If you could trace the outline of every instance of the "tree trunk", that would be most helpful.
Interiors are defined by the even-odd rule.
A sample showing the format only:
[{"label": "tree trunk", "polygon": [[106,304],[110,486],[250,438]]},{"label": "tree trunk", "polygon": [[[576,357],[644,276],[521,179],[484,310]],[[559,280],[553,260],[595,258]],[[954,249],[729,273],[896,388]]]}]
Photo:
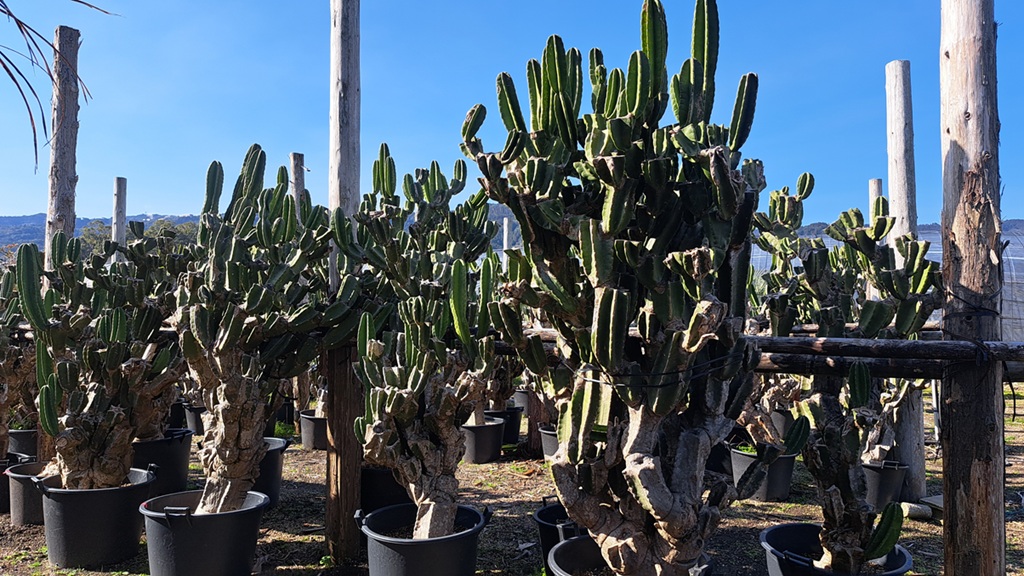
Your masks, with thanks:
[{"label": "tree trunk", "polygon": [[[996,27],[993,0],[943,0],[941,14],[940,68],[943,183],[942,235],[943,241],[942,277],[948,295],[943,310],[945,338],[978,342],[1000,339],[1002,268],[996,56]],[[942,437],[944,495],[944,566],[946,576],[992,576],[1005,574],[1004,464],[1002,364],[987,358],[980,346],[976,361],[951,362],[945,370],[942,411]]]},{"label": "tree trunk", "polygon": [[51,117],[52,133],[49,181],[49,201],[44,242],[45,256],[45,269],[53,270],[51,243],[53,234],[61,230],[70,238],[74,233],[76,216],[75,209],[75,190],[78,178],[76,171],[76,152],[78,128],[79,93],[78,82],[78,52],[80,41],[79,30],[64,26],[57,27],[53,44],[55,51],[53,61],[53,96]]},{"label": "tree trunk", "polygon": [[[361,198],[360,189],[360,107],[361,103],[360,68],[360,0],[331,0],[330,70],[329,143],[329,206],[332,211],[339,206],[350,219],[357,212]],[[340,281],[335,257],[330,259],[331,289],[336,290]]]}]

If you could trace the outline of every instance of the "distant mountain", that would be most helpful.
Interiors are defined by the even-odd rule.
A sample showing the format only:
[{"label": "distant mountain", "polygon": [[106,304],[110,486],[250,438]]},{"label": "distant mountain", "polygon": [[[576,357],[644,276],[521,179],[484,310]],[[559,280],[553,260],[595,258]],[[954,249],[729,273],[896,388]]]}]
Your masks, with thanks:
[{"label": "distant mountain", "polygon": [[[41,247],[44,242],[46,214],[40,213],[26,216],[0,216],[0,246],[5,246],[11,244],[34,243]],[[198,221],[199,217],[195,215],[175,215],[139,214],[126,217],[128,221],[141,221],[148,226],[159,220],[167,220],[174,224]],[[90,223],[98,220],[109,227],[112,218],[86,218],[80,217],[76,219],[75,235],[81,235],[83,229]]]}]

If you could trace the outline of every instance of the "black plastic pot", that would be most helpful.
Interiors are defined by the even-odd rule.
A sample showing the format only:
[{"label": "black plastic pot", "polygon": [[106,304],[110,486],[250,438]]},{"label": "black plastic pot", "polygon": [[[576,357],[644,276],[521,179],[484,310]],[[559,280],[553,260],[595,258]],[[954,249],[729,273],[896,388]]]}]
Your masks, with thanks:
[{"label": "black plastic pot", "polygon": [[[782,454],[769,467],[765,478],[751,498],[760,501],[784,501],[788,499],[792,480],[793,469],[795,464],[796,454],[788,455]],[[744,472],[756,461],[756,455],[742,452],[734,448],[731,451],[731,461],[734,484],[738,483]]]},{"label": "black plastic pot", "polygon": [[867,493],[866,502],[874,507],[876,512],[881,511],[889,502],[898,501],[903,485],[905,476],[908,466],[896,461],[884,461],[879,464],[863,464]]},{"label": "black plastic pot", "polygon": [[200,437],[204,435],[205,430],[202,416],[207,410],[205,406],[195,406],[187,404],[185,406],[185,411],[186,427],[194,431],[196,437]]},{"label": "black plastic pot", "polygon": [[37,456],[37,430],[33,429],[26,430],[9,430],[9,443],[8,452],[13,452],[33,456]]},{"label": "black plastic pot", "polygon": [[[819,539],[820,526],[816,524],[800,523],[790,523],[767,528],[760,533],[760,542],[766,553],[766,560],[769,576],[833,576],[840,573],[814,567],[812,562],[822,556],[822,550]],[[883,572],[871,572],[876,576],[897,576],[905,574],[911,570],[913,565],[912,558],[905,548],[898,545],[886,557]]]},{"label": "black plastic pot", "polygon": [[365,515],[382,508],[393,505],[413,503],[407,491],[395,478],[391,469],[365,466],[361,470],[361,494],[360,507]]},{"label": "black plastic pot", "polygon": [[558,444],[557,433],[553,425],[549,424],[542,424],[537,427],[541,435],[542,448],[545,459],[549,460],[553,458],[558,448]]},{"label": "black plastic pot", "polygon": [[268,445],[268,449],[259,467],[259,475],[252,489],[253,491],[262,493],[269,497],[269,508],[276,506],[280,498],[283,468],[284,452],[291,443],[291,440],[269,437],[265,437],[264,441]]},{"label": "black plastic pot", "polygon": [[517,445],[519,441],[521,422],[524,410],[522,407],[510,407],[503,410],[488,410],[484,412],[486,416],[503,419],[504,423],[502,443],[506,445]]},{"label": "black plastic pot", "polygon": [[306,410],[300,411],[300,418],[301,436],[303,448],[307,450],[327,450],[329,446],[327,434],[327,419],[324,417],[319,417],[315,416],[315,410]]},{"label": "black plastic pot", "polygon": [[464,462],[478,464],[488,463],[498,460],[501,455],[504,422],[502,418],[485,417],[485,423],[481,425],[473,425],[465,424],[461,427],[466,434]]},{"label": "black plastic pot", "polygon": [[[31,456],[9,451],[4,459],[0,459],[0,474],[4,473],[8,468],[21,464],[35,461],[35,456]],[[9,484],[6,480],[0,483],[0,513],[6,513],[10,511],[10,503]]]},{"label": "black plastic pot", "polygon": [[290,399],[285,399],[277,411],[277,420],[289,424],[294,422],[294,402]]},{"label": "black plastic pot", "polygon": [[203,492],[199,490],[165,495],[151,499],[141,504],[137,509],[145,518],[150,575],[155,576],[248,576],[251,572],[262,515],[269,502],[268,495],[253,491],[249,491],[241,508],[235,511],[210,514],[195,514]]},{"label": "black plastic pot", "polygon": [[134,453],[132,467],[145,469],[150,464],[156,464],[156,479],[151,488],[150,495],[153,497],[186,490],[190,452],[191,448],[193,433],[192,429],[167,429],[163,439],[133,443]]},{"label": "black plastic pot", "polygon": [[513,402],[513,406],[524,409],[528,408],[529,398],[532,392],[528,390],[516,390],[514,393],[512,398]]},{"label": "black plastic pot", "polygon": [[264,437],[275,437],[276,431],[276,426],[278,419],[278,412],[274,410],[269,416],[265,425]]},{"label": "black plastic pot", "polygon": [[771,420],[777,432],[784,437],[788,432],[790,428],[794,423],[795,419],[792,413],[788,410],[781,411],[777,410],[770,413]]},{"label": "black plastic pot", "polygon": [[401,504],[383,508],[363,516],[361,509],[356,514],[356,520],[368,540],[367,555],[370,576],[471,576],[475,574],[478,542],[480,533],[490,519],[490,512],[459,505],[456,517],[456,526],[464,529],[448,536],[424,539],[411,539],[386,536],[404,527],[413,526],[417,508],[415,504]]},{"label": "black plastic pot", "polygon": [[732,464],[732,458],[730,446],[724,442],[720,442],[711,447],[708,459],[706,463],[706,469],[731,477],[733,473]]},{"label": "black plastic pot", "polygon": [[167,420],[167,424],[169,429],[178,429],[186,427],[185,418],[185,403],[184,399],[180,398],[171,404]]},{"label": "black plastic pot", "polygon": [[548,574],[554,576],[573,576],[584,571],[600,569],[608,565],[601,555],[600,548],[590,535],[580,535],[563,541],[557,544],[550,550],[547,559]]},{"label": "black plastic pot", "polygon": [[35,487],[34,479],[45,468],[46,463],[32,462],[10,466],[5,472],[9,480],[5,483],[9,485],[10,497],[10,513],[12,526],[36,525],[43,525],[43,510],[42,493]]},{"label": "black plastic pot", "polygon": [[552,571],[548,564],[548,557],[552,548],[562,540],[559,530],[559,525],[564,525],[571,522],[563,505],[553,496],[543,497],[542,506],[532,515],[537,527],[543,563],[547,575],[551,575]]},{"label": "black plastic pot", "polygon": [[49,561],[57,567],[87,567],[118,563],[137,554],[144,521],[138,513],[138,507],[148,498],[150,486],[155,480],[154,472],[132,468],[128,476],[129,485],[114,488],[74,490],[60,488],[61,479],[58,475],[34,480],[38,489],[42,491],[45,532]]}]

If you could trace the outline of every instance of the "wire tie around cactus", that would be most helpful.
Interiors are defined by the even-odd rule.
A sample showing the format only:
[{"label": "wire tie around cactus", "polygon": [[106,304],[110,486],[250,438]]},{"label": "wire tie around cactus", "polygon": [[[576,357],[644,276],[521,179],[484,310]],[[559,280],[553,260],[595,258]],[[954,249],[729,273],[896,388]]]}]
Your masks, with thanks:
[{"label": "wire tie around cactus", "polygon": [[[718,365],[743,356],[743,352],[735,352],[701,363],[695,364],[684,370],[653,373],[632,373],[612,374],[605,372],[603,373],[614,379],[640,377],[646,382],[650,377],[668,376],[688,374],[691,379],[701,378],[710,374],[719,367]],[[614,387],[631,388],[641,387],[646,388],[662,388],[679,385],[679,382],[670,382],[656,385],[650,384],[635,385],[631,383],[622,383],[614,382],[609,385]],[[594,383],[607,384],[606,380],[583,377],[583,381]],[[705,370],[694,372],[696,368],[702,368]]]}]

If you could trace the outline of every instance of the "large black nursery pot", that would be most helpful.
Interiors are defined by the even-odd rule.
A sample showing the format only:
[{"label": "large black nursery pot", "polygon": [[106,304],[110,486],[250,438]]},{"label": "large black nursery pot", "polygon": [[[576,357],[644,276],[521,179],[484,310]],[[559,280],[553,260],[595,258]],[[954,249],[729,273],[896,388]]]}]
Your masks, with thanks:
[{"label": "large black nursery pot", "polygon": [[[548,576],[574,576],[607,567],[597,544],[589,534],[585,534],[566,539],[553,547],[547,557]],[[713,562],[705,553],[689,572],[690,576],[711,576],[713,572]]]},{"label": "large black nursery pot", "polygon": [[[819,525],[806,523],[789,523],[767,528],[760,533],[760,542],[766,553],[766,559],[769,576],[835,576],[841,573],[814,567],[813,561],[821,557],[822,553],[819,537],[821,529]],[[886,556],[882,571],[871,572],[872,576],[900,576],[910,571],[913,565],[912,558],[906,549],[898,545]]]},{"label": "large black nursery pot", "polygon": [[180,398],[172,403],[168,414],[167,423],[168,428],[173,429],[184,428],[186,427],[185,414],[186,410],[185,409],[186,401],[182,398]]},{"label": "large black nursery pot", "polygon": [[898,501],[902,490],[905,476],[908,466],[896,461],[886,461],[876,464],[863,464],[865,479],[867,490],[866,502],[874,507],[876,512],[880,512],[889,502]]},{"label": "large black nursery pot", "polygon": [[158,496],[143,503],[137,508],[145,519],[150,575],[155,576],[248,576],[251,572],[262,515],[271,500],[265,494],[249,491],[241,508],[235,511],[209,514],[195,514],[203,492],[198,490]]},{"label": "large black nursery pot", "polygon": [[185,403],[185,411],[186,427],[194,431],[196,437],[203,437],[205,430],[202,415],[208,409],[204,406],[196,406]]},{"label": "large black nursery pot", "polygon": [[553,424],[542,424],[538,426],[541,437],[542,449],[545,459],[550,461],[556,453],[558,448],[558,443],[557,432]]},{"label": "large black nursery pot", "polygon": [[40,474],[45,467],[47,463],[31,462],[8,467],[5,473],[8,478],[7,482],[10,492],[10,517],[12,526],[37,525],[43,525],[43,508],[42,493],[35,487],[34,478]]},{"label": "large black nursery pot", "polygon": [[260,463],[258,476],[251,490],[264,494],[269,497],[269,508],[276,506],[280,499],[283,470],[284,452],[291,443],[291,439],[282,439],[274,437],[265,437],[264,442],[268,445],[268,449],[263,459]]},{"label": "large black nursery pot", "polygon": [[513,406],[525,409],[529,408],[528,407],[530,395],[533,393],[529,390],[520,389],[515,391],[512,398]]},{"label": "large black nursery pot", "polygon": [[486,410],[485,415],[490,417],[501,418],[504,422],[502,442],[505,446],[509,444],[518,445],[522,418],[524,410],[523,407],[508,407],[504,410]]},{"label": "large black nursery pot", "polygon": [[319,417],[315,416],[315,410],[310,409],[300,411],[301,425],[301,436],[303,448],[307,450],[327,450],[329,446],[327,434],[327,419],[324,417]]},{"label": "large black nursery pot", "polygon": [[[760,501],[785,501],[789,497],[796,454],[782,454],[769,466],[766,476],[757,490],[750,498]],[[744,473],[756,460],[757,456],[732,448],[731,453],[731,462],[734,484],[738,484]]]},{"label": "large black nursery pot", "polygon": [[541,549],[542,559],[546,574],[551,575],[552,571],[548,563],[548,557],[552,548],[561,541],[564,530],[560,533],[559,526],[576,525],[570,521],[566,510],[556,497],[552,496],[542,498],[542,507],[535,511],[533,518],[537,528]]},{"label": "large black nursery pot", "polygon": [[42,493],[45,533],[49,562],[58,567],[88,567],[112,564],[128,559],[137,553],[143,526],[143,518],[138,513],[139,506],[149,498],[149,490],[155,479],[155,472],[134,468],[129,472],[127,485],[113,488],[76,490],[60,488],[61,478],[56,476],[33,480]]},{"label": "large black nursery pot", "polygon": [[473,425],[465,424],[461,427],[466,436],[464,461],[468,463],[479,464],[497,461],[501,456],[504,422],[502,418],[485,417],[485,423],[481,425]]},{"label": "large black nursery pot", "polygon": [[367,555],[370,576],[471,576],[475,574],[478,542],[480,533],[489,521],[490,512],[459,505],[456,517],[456,533],[443,537],[422,539],[400,538],[388,535],[414,524],[417,508],[415,504],[401,504],[382,508],[364,516],[361,509],[356,514],[356,519],[368,540]]},{"label": "large black nursery pot", "polygon": [[[9,451],[4,459],[0,459],[0,474],[4,473],[9,467],[15,466],[24,463],[33,462],[36,457]],[[0,513],[6,513],[10,511],[10,502],[9,485],[6,480],[0,483]]]},{"label": "large black nursery pot", "polygon": [[37,429],[29,429],[25,430],[9,430],[9,443],[8,452],[12,452],[32,456],[37,456]]},{"label": "large black nursery pot", "polygon": [[361,476],[360,507],[364,515],[382,508],[398,504],[408,504],[413,503],[405,487],[396,480],[391,469],[364,465],[361,469]]},{"label": "large black nursery pot", "polygon": [[151,489],[151,496],[157,496],[174,492],[186,491],[190,452],[192,443],[193,431],[187,428],[167,429],[162,439],[141,442],[137,441],[133,443],[134,452],[132,466],[138,468],[145,468],[150,464],[156,464],[156,479]]}]

